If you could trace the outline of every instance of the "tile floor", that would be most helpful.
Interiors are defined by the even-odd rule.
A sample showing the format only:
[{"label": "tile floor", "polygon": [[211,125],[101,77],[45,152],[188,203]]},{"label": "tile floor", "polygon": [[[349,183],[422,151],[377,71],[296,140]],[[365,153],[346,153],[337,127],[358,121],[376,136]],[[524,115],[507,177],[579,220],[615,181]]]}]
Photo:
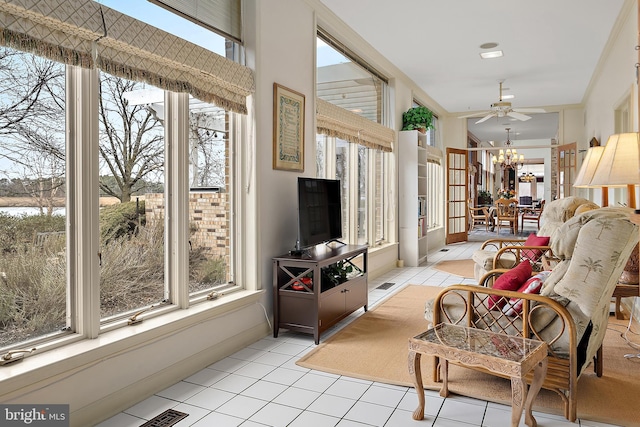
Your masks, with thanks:
[{"label": "tile floor", "polygon": [[[414,421],[411,414],[418,404],[414,388],[394,386],[301,368],[295,364],[300,357],[315,347],[312,336],[281,330],[277,339],[268,336],[217,362],[99,424],[98,427],[136,427],[170,408],[190,414],[174,426],[216,427],[237,426],[249,427],[268,426],[317,427],[326,426],[349,427],[379,426],[390,427],[428,426],[443,427],[466,427],[473,426],[500,427],[510,425],[511,407],[454,395],[444,399],[436,391],[426,391],[425,420]],[[408,284],[418,284],[444,286],[455,283],[473,283],[473,281],[437,271],[431,267],[440,260],[471,258],[472,252],[487,238],[496,236],[477,229],[470,234],[470,242],[445,246],[446,251],[437,251],[429,254],[427,263],[417,268],[397,268],[369,282],[369,306],[373,307],[383,299]],[[600,427],[610,425],[581,419],[572,424],[564,418],[543,413],[534,413],[539,427],[563,427],[567,426]],[[361,314],[364,310],[360,310],[321,336],[326,338]],[[387,290],[375,289],[384,282],[396,283]]]}]

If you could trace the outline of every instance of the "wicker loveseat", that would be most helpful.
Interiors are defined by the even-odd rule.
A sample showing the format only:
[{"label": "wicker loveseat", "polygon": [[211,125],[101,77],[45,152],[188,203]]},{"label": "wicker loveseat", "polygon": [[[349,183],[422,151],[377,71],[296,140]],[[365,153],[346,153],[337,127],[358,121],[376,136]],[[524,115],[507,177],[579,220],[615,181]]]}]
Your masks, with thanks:
[{"label": "wicker loveseat", "polygon": [[[549,367],[543,387],[557,392],[562,397],[565,407],[565,417],[571,421],[577,418],[577,380],[593,359],[596,375],[602,375],[602,345],[608,321],[610,300],[617,281],[632,250],[638,241],[638,226],[630,221],[631,208],[608,207],[588,211],[569,219],[556,232],[560,234],[551,244],[553,252],[560,260],[548,275],[539,294],[529,294],[492,288],[498,277],[509,270],[493,270],[486,274],[478,285],[454,285],[446,288],[433,300],[426,302],[425,318],[434,325],[444,322],[453,323],[542,340],[549,344]],[[521,311],[512,310],[516,303],[521,305]]]},{"label": "wicker loveseat", "polygon": [[[485,241],[480,248],[471,255],[474,262],[474,276],[477,281],[490,270],[498,268],[510,269],[523,260],[528,259],[532,261],[534,269],[538,271],[545,268],[545,262],[554,258],[550,245],[526,245],[527,238],[498,238]],[[576,211],[599,208],[599,206],[588,200],[580,197],[572,196],[552,201],[546,205],[541,217],[541,225],[536,236],[549,237],[549,242],[553,239],[552,234],[569,219],[573,217]]]}]

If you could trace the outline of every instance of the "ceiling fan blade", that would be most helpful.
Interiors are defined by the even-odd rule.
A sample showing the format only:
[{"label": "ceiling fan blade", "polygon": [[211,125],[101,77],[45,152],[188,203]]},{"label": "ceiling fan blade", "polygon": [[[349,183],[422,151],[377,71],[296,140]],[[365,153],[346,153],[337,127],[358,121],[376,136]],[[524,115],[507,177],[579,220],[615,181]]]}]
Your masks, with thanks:
[{"label": "ceiling fan blade", "polygon": [[511,111],[506,114],[509,116],[515,118],[522,121],[526,121],[530,119],[531,119],[531,117],[514,111]]},{"label": "ceiling fan blade", "polygon": [[496,116],[496,114],[495,112],[491,112],[491,113],[487,115],[479,120],[475,122],[475,124],[479,124],[491,118],[492,117]]},{"label": "ceiling fan blade", "polygon": [[464,118],[479,117],[483,116],[491,112],[489,111],[486,111],[482,112],[478,112],[466,115],[460,116],[457,117],[459,118]]},{"label": "ceiling fan blade", "polygon": [[546,110],[545,110],[541,108],[515,108],[511,110],[513,111],[521,113],[546,113]]}]

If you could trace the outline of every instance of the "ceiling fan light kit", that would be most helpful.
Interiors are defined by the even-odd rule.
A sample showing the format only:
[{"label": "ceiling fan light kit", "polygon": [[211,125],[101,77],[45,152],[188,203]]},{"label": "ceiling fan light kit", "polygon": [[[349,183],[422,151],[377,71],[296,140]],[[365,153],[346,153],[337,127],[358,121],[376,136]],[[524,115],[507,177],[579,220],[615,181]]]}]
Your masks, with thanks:
[{"label": "ceiling fan light kit", "polygon": [[486,115],[474,123],[479,124],[493,117],[501,118],[507,116],[522,121],[526,121],[532,118],[522,113],[545,113],[546,111],[541,108],[512,108],[512,103],[504,100],[502,92],[503,89],[502,85],[505,80],[499,80],[499,101],[491,104],[491,110],[485,112],[462,116],[458,118],[464,118],[477,116],[479,114],[484,114]]}]

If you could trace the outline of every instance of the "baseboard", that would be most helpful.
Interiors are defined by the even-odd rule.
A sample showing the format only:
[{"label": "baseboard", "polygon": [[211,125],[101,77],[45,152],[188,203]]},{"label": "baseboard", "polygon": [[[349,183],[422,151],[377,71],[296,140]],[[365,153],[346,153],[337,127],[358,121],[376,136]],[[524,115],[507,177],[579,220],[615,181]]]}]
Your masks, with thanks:
[{"label": "baseboard", "polygon": [[215,343],[215,345],[199,353],[178,362],[148,377],[82,408],[70,413],[70,427],[82,427],[93,426],[123,411],[137,403],[197,372],[218,361],[267,336],[271,331],[265,323],[233,336],[225,341]]}]

